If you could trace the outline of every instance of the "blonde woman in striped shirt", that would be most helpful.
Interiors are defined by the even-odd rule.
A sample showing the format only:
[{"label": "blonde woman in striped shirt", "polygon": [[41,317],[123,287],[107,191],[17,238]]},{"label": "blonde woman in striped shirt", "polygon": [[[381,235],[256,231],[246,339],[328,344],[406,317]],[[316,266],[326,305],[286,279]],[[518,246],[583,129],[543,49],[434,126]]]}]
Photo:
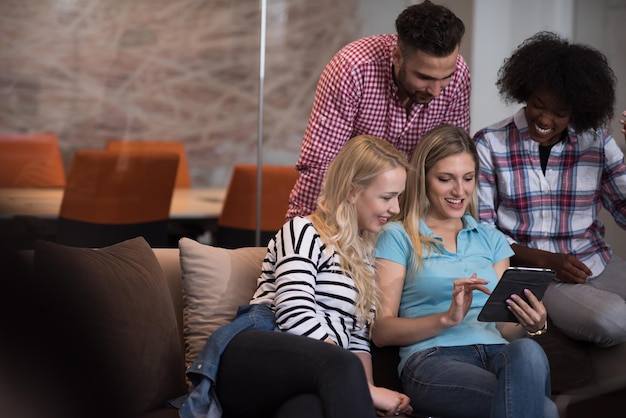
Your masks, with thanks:
[{"label": "blonde woman in striped shirt", "polygon": [[405,156],[388,143],[370,136],[358,136],[349,141],[331,164],[316,211],[307,217],[296,217],[288,221],[269,243],[257,289],[250,305],[270,310],[275,314],[276,328],[272,331],[254,329],[241,332],[229,343],[222,356],[216,387],[218,397],[226,415],[237,416],[287,416],[295,405],[299,417],[371,417],[411,412],[407,395],[373,385],[371,358],[369,351],[369,330],[375,314],[376,294],[373,266],[373,248],[377,236],[387,222],[399,213],[399,197],[404,191],[408,163]]}]

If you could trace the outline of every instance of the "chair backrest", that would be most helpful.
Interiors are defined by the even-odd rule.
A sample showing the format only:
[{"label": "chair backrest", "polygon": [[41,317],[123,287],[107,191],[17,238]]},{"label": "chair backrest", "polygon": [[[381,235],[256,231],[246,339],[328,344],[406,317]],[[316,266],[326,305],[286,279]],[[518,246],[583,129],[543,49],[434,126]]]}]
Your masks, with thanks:
[{"label": "chair backrest", "polygon": [[140,153],[130,152],[121,153],[113,151],[97,150],[80,150],[75,153],[71,166],[61,205],[57,233],[57,242],[68,245],[99,247],[112,244],[141,235],[153,246],[167,246],[167,225],[179,159],[178,154],[166,152]]},{"label": "chair backrest", "polygon": [[31,134],[0,134],[0,187],[64,187],[66,183],[66,178],[64,166],[56,134],[35,133]]},{"label": "chair backrest", "polygon": [[[233,167],[233,171],[226,194],[222,211],[218,219],[214,245],[228,248],[234,248],[255,245],[256,218],[257,166],[240,164]],[[261,175],[262,186],[261,195],[261,210],[260,229],[262,234],[260,246],[265,246],[269,240],[285,222],[285,216],[287,211],[289,195],[298,177],[298,171],[292,166],[263,165]]]},{"label": "chair backrest", "polygon": [[136,152],[164,152],[164,151],[177,153],[179,156],[179,162],[176,180],[175,187],[180,188],[190,188],[192,182],[185,148],[183,141],[173,140],[139,140],[109,139],[106,144],[106,149],[112,151],[118,151],[123,152],[127,151]]}]

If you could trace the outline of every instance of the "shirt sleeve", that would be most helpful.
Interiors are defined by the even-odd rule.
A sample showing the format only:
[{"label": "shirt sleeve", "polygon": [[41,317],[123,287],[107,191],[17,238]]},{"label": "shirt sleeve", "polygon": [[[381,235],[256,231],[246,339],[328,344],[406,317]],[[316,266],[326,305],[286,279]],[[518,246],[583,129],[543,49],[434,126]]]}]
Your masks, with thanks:
[{"label": "shirt sleeve", "polygon": [[469,67],[461,55],[459,54],[456,68],[454,76],[457,80],[455,91],[454,98],[450,103],[442,123],[446,123],[463,128],[466,132],[470,132],[470,104],[471,82]]},{"label": "shirt sleeve", "polygon": [[378,237],[375,249],[375,257],[391,261],[403,265],[408,269],[411,264],[411,260],[414,253],[414,249],[413,245],[401,224],[396,221],[387,225]]},{"label": "shirt sleeve", "polygon": [[497,192],[496,177],[494,166],[491,155],[491,149],[484,130],[478,132],[473,136],[479,159],[479,177],[477,194],[478,198],[479,219],[482,223],[486,223],[495,227],[496,217],[496,196]]},{"label": "shirt sleeve", "polygon": [[620,148],[612,137],[604,132],[604,155],[605,159],[601,182],[601,194],[604,207],[609,211],[616,222],[624,229],[626,229],[626,167],[624,163],[624,155]]},{"label": "shirt sleeve", "polygon": [[351,67],[339,52],[326,66],[319,80],[316,91],[312,110],[304,136],[301,151],[296,167],[300,174],[295,186],[290,195],[287,216],[288,220],[298,215],[305,216],[315,211],[317,198],[320,192],[325,174],[331,162],[351,137],[357,113],[361,95],[361,86],[356,75]]},{"label": "shirt sleeve", "polygon": [[[495,167],[492,157],[491,147],[487,136],[490,134],[482,130],[473,135],[479,159],[479,177],[477,193],[478,199],[478,203],[479,221],[492,227],[497,228],[497,204],[498,192],[497,179]],[[510,237],[505,235],[509,245],[517,242]]]},{"label": "shirt sleeve", "polygon": [[368,324],[367,326],[359,327],[356,331],[352,332],[347,349],[353,352],[363,352],[370,353],[370,337],[369,339],[370,332],[370,328]]},{"label": "shirt sleeve", "polygon": [[511,247],[507,240],[506,235],[500,231],[487,225],[483,225],[479,228],[483,228],[487,237],[487,242],[491,245],[492,251],[493,262],[494,264],[505,259],[513,256],[514,252]]},{"label": "shirt sleeve", "polygon": [[306,336],[322,341],[329,337],[316,315],[316,302],[315,293],[317,270],[314,260],[318,259],[322,248],[320,244],[319,236],[311,223],[301,218],[297,218],[287,223],[280,232],[280,238],[276,241],[277,248],[275,274],[276,291],[274,301],[276,320],[278,327],[285,332]]}]

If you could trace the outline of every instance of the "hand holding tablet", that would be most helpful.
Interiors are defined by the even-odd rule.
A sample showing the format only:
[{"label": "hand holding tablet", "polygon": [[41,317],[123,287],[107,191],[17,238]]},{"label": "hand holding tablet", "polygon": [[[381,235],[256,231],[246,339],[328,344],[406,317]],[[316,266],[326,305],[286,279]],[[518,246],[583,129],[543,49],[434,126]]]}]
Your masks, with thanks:
[{"label": "hand holding tablet", "polygon": [[519,322],[514,315],[507,307],[506,300],[513,294],[517,294],[526,300],[523,293],[523,289],[529,289],[540,300],[541,300],[549,283],[556,278],[556,274],[553,270],[549,269],[529,267],[509,267],[505,272],[486,302],[478,316],[478,321],[489,322]]}]

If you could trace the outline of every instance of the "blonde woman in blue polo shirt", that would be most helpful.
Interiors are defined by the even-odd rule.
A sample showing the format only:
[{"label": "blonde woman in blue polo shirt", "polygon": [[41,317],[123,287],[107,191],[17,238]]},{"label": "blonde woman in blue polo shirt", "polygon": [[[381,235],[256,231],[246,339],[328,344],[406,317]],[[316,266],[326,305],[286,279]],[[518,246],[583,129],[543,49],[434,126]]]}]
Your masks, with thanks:
[{"label": "blonde woman in blue polo shirt", "polygon": [[546,310],[533,294],[526,290],[527,303],[515,294],[506,302],[520,323],[500,323],[478,322],[477,316],[488,296],[509,264],[509,258],[513,253],[503,234],[491,227],[477,223],[475,197],[478,172],[478,159],[473,142],[464,130],[448,125],[443,125],[427,133],[417,147],[411,161],[414,171],[409,171],[402,206],[401,221],[387,225],[378,240],[376,248],[377,281],[382,295],[372,337],[377,346],[400,345],[399,372],[405,393],[411,398],[411,404],[417,414],[450,418],[464,417],[534,417],[559,417],[552,399],[548,361],[542,349],[532,338],[521,338],[546,328]]}]

